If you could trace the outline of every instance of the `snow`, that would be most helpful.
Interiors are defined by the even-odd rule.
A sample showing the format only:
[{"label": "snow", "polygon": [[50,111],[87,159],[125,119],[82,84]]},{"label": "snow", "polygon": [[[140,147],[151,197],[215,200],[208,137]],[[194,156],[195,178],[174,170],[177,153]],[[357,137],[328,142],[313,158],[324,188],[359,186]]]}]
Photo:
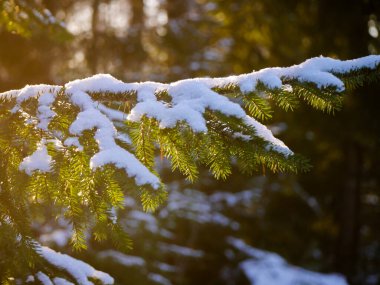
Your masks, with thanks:
[{"label": "snow", "polygon": [[350,60],[342,61],[330,58],[322,57],[311,58],[300,64],[285,68],[273,67],[275,68],[267,68],[256,72],[229,78],[231,79],[223,84],[233,83],[237,83],[239,86],[242,92],[247,93],[255,91],[258,82],[261,82],[269,88],[280,88],[283,86],[282,79],[290,80],[295,79],[301,82],[307,82],[315,84],[319,88],[334,87],[339,91],[344,91],[344,83],[333,74],[344,74],[358,69],[365,68],[374,69],[380,62],[380,57],[376,55],[371,55],[366,57]]},{"label": "snow", "polygon": [[177,266],[171,265],[166,263],[160,262],[156,262],[155,265],[160,271],[169,272],[177,272],[178,268]]},{"label": "snow", "polygon": [[204,252],[202,250],[198,250],[187,247],[177,245],[173,244],[170,244],[164,243],[163,242],[159,244],[160,251],[161,250],[165,252],[170,252],[179,255],[183,256],[196,258],[200,258],[204,256]]},{"label": "snow", "polygon": [[62,247],[66,246],[72,235],[72,231],[68,229],[58,229],[48,233],[42,234],[39,238],[40,242],[44,243],[43,244],[54,242],[57,246]]},{"label": "snow", "polygon": [[31,155],[24,158],[19,167],[19,169],[25,171],[28,175],[32,175],[32,172],[38,170],[42,172],[50,172],[51,170],[52,157],[49,155],[44,140],[41,140],[37,147],[37,150]]},{"label": "snow", "polygon": [[173,237],[173,235],[170,231],[163,229],[160,227],[156,218],[153,214],[137,210],[133,210],[128,213],[128,219],[126,223],[130,229],[134,228],[135,229],[139,228],[141,224],[143,224],[145,229],[152,233],[161,235],[162,237],[171,238]]},{"label": "snow", "polygon": [[239,229],[239,224],[222,214],[215,210],[213,202],[207,195],[201,192],[195,190],[187,189],[183,191],[176,191],[172,190],[169,195],[169,198],[165,209],[160,212],[160,218],[164,218],[170,214],[173,214],[181,218],[191,220],[201,224],[208,223],[214,223],[226,227],[230,227],[235,230]]},{"label": "snow", "polygon": [[90,168],[95,169],[109,163],[114,164],[117,168],[125,169],[130,177],[135,177],[135,181],[137,185],[150,184],[154,189],[158,189],[160,182],[158,178],[153,174],[132,154],[124,149],[116,145],[112,148],[108,148],[97,153],[91,158],[90,163]]},{"label": "snow", "polygon": [[40,271],[36,275],[37,279],[44,285],[54,285],[51,280],[47,275]]},{"label": "snow", "polygon": [[48,93],[44,93],[39,97],[38,101],[39,105],[49,106],[50,105],[55,102],[55,95],[54,93],[46,92]]},{"label": "snow", "polygon": [[133,89],[128,87],[125,83],[121,81],[116,79],[108,74],[98,74],[88,78],[75,80],[68,83],[64,86],[69,90],[81,90],[89,92],[106,92],[121,93],[126,92],[133,91]]},{"label": "snow", "polygon": [[[113,284],[114,280],[111,276],[106,273],[99,271],[95,270],[92,266],[65,254],[58,253],[51,249],[46,247],[40,247],[38,251],[41,256],[48,262],[59,269],[66,271],[69,275],[73,277],[79,285],[93,285],[93,283],[89,280],[90,278],[98,280],[104,285]],[[45,283],[48,284],[53,284],[51,283]]]},{"label": "snow", "polygon": [[131,153],[117,145],[115,139],[117,136],[117,131],[111,120],[105,115],[95,108],[95,104],[87,94],[81,91],[68,89],[74,104],[80,107],[82,110],[78,115],[76,119],[71,125],[69,129],[70,133],[74,135],[81,135],[82,131],[96,129],[95,135],[94,137],[99,146],[99,152],[93,155],[90,161],[90,168],[95,169],[111,163],[117,167],[125,170],[130,177],[135,177],[136,184],[139,185],[150,184],[154,189],[158,189],[160,185],[159,179],[152,173]]},{"label": "snow", "polygon": [[74,283],[70,282],[65,279],[57,277],[53,279],[54,285],[74,285]]},{"label": "snow", "polygon": [[164,285],[171,285],[172,283],[166,278],[159,274],[155,273],[149,273],[148,275],[148,279],[149,279],[156,283]]},{"label": "snow", "polygon": [[[51,280],[46,274],[40,271],[38,273],[37,271],[36,278],[44,285],[73,285],[75,284],[68,281],[65,279],[58,277],[53,278],[53,283]],[[27,282],[34,282],[35,280],[33,276],[31,274],[26,281]]]},{"label": "snow", "polygon": [[257,189],[246,190],[239,192],[232,193],[228,192],[217,192],[209,196],[209,203],[212,203],[213,205],[217,205],[218,209],[222,207],[218,204],[224,203],[229,207],[235,207],[241,205],[247,206],[247,207],[251,204],[253,199],[260,196],[261,189],[257,188]]},{"label": "snow", "polygon": [[125,121],[128,115],[126,113],[116,110],[109,108],[106,106],[100,103],[97,105],[97,109],[98,109],[111,120],[115,120],[123,122]]},{"label": "snow", "polygon": [[128,135],[124,133],[118,132],[116,136],[116,140],[117,139],[127,144],[131,145],[132,143],[131,139]]},{"label": "snow", "polygon": [[243,117],[245,113],[239,105],[230,101],[225,97],[220,95],[213,91],[205,84],[201,80],[191,79],[174,82],[166,87],[168,92],[172,99],[171,106],[165,103],[157,101],[152,90],[150,96],[145,91],[143,96],[139,93],[139,100],[144,99],[142,102],[140,102],[132,109],[128,119],[132,121],[139,121],[144,114],[150,118],[155,118],[160,124],[160,128],[168,128],[175,127],[176,123],[184,120],[195,132],[207,132],[206,122],[203,116],[203,114],[207,108],[225,113],[227,115],[231,115],[239,117]]},{"label": "snow", "polygon": [[[61,88],[61,86],[55,85],[40,84],[38,85],[27,85],[23,88],[17,92],[11,91],[13,96],[17,97],[16,102],[20,105],[21,103],[39,95],[45,93],[57,93]],[[0,96],[1,98],[1,93]]]},{"label": "snow", "polygon": [[248,245],[243,241],[239,239],[230,237],[227,241],[235,248],[245,254],[250,258],[240,263],[240,266],[251,283],[253,285],[292,285],[297,284],[320,285],[348,285],[345,279],[341,276],[337,274],[323,274],[306,270],[302,268],[290,265],[280,256],[274,253],[256,249]]},{"label": "snow", "polygon": [[252,118],[248,116],[246,116],[244,120],[246,124],[252,126],[256,131],[256,135],[268,142],[269,142],[268,148],[269,150],[273,150],[283,154],[286,156],[292,155],[293,153],[282,141],[274,137],[271,131],[265,126]]},{"label": "snow", "polygon": [[76,147],[78,151],[83,151],[83,147],[80,143],[78,137],[69,137],[64,141],[64,145],[67,146],[74,146]]},{"label": "snow", "polygon": [[150,224],[155,224],[157,223],[156,218],[152,215],[148,213],[135,210],[129,212],[129,217],[135,220],[143,221]]},{"label": "snow", "polygon": [[48,131],[48,126],[51,120],[56,114],[55,112],[50,109],[50,105],[54,102],[55,98],[55,95],[51,93],[44,93],[39,97],[38,102],[38,112],[37,116],[39,120],[37,127],[43,130]]},{"label": "snow", "polygon": [[107,212],[108,212],[109,219],[111,220],[113,224],[117,224],[118,218],[118,216],[117,211],[115,207],[111,207]]},{"label": "snow", "polygon": [[145,260],[140,257],[123,254],[123,253],[112,250],[105,250],[107,251],[102,251],[98,253],[97,257],[104,259],[110,259],[114,260],[123,265],[128,267],[137,266],[145,266]]},{"label": "snow", "polygon": [[[166,84],[155,82],[125,83],[107,74],[98,74],[88,78],[71,81],[63,86],[49,85],[44,84],[27,86],[19,90],[13,90],[0,94],[0,98],[15,99],[15,104],[11,112],[19,112],[25,116],[29,122],[44,131],[49,132],[48,127],[51,119],[57,114],[50,107],[56,99],[56,94],[64,88],[65,94],[70,103],[80,108],[80,112],[70,127],[70,133],[76,138],[80,137],[83,131],[95,129],[95,139],[99,146],[99,151],[91,159],[91,168],[95,169],[108,164],[113,164],[117,167],[125,170],[128,176],[135,178],[136,184],[140,185],[149,184],[156,189],[161,185],[159,179],[151,172],[131,153],[118,146],[116,139],[129,143],[128,134],[120,134],[116,129],[117,122],[130,121],[140,121],[143,116],[156,119],[159,124],[160,128],[173,128],[179,123],[185,123],[195,132],[206,133],[208,130],[205,117],[206,110],[220,112],[225,115],[242,119],[243,123],[253,128],[258,136],[267,142],[267,149],[277,152],[285,156],[293,155],[292,151],[280,140],[275,137],[269,129],[247,114],[239,104],[216,92],[214,88],[224,88],[230,86],[238,87],[243,94],[256,91],[259,82],[270,89],[291,89],[289,82],[293,80],[310,83],[320,88],[332,87],[339,91],[344,91],[344,84],[336,75],[347,73],[361,68],[374,69],[380,64],[380,56],[372,55],[356,59],[343,61],[330,58],[322,57],[311,58],[300,64],[289,67],[280,67],[268,68],[241,75],[237,75],[220,78],[198,78],[188,79]],[[129,96],[133,97],[137,93],[137,102],[128,114],[108,107],[103,104],[92,99],[92,93],[114,93],[123,94],[124,101]],[[49,171],[51,159],[47,154],[45,146],[41,146],[34,154],[24,159],[19,168],[30,174],[33,170]],[[36,115],[28,114],[22,109],[22,103],[32,98],[38,99],[38,109]],[[76,146],[79,152],[83,150],[77,139],[66,137],[65,146]],[[234,138],[249,141],[254,138],[236,132]],[[170,98],[169,102],[160,100],[158,94],[165,92]],[[57,130],[51,130],[53,134]]]}]

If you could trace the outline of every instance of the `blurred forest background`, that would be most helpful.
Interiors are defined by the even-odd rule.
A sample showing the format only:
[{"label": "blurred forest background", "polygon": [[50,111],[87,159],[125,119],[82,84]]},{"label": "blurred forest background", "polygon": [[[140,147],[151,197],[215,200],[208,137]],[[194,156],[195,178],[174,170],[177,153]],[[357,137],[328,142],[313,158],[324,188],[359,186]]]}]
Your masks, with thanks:
[{"label": "blurred forest background", "polygon": [[[136,256],[134,260],[110,250],[107,244],[93,244],[90,251],[73,254],[115,277],[119,284],[149,284],[160,279],[151,272],[158,272],[173,284],[248,284],[248,280],[236,268],[236,260],[243,259],[230,247],[227,237],[238,237],[255,247],[278,253],[293,264],[316,271],[343,273],[352,284],[380,284],[380,83],[358,89],[346,97],[342,111],[332,114],[317,112],[304,105],[292,112],[277,110],[266,124],[293,150],[309,158],[313,167],[309,173],[295,175],[259,173],[254,177],[241,176],[236,170],[226,181],[216,181],[205,171],[194,185],[189,183],[161,163],[163,176],[169,186],[170,200],[155,214],[144,214],[132,198],[126,199],[125,224],[134,242],[134,248],[129,254]],[[273,66],[288,66],[318,55],[347,59],[380,53],[380,0],[238,0],[234,1],[210,0],[37,0],[33,1],[1,0],[0,8],[0,92],[40,83],[60,84],[99,73],[108,73],[126,82],[151,80],[165,82],[192,77],[238,74]],[[36,236],[61,251],[71,252],[67,244],[67,224],[44,220],[36,229]]]}]

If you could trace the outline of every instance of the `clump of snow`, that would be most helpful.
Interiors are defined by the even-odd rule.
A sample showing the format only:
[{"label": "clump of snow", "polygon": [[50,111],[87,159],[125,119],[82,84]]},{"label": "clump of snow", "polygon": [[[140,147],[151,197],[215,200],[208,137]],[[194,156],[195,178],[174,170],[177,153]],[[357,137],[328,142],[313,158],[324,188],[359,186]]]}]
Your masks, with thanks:
[{"label": "clump of snow", "polygon": [[36,274],[36,278],[44,285],[54,285],[51,280],[47,275],[40,271]]},{"label": "clump of snow", "polygon": [[37,127],[41,129],[46,131],[48,130],[48,126],[51,120],[56,114],[55,112],[51,110],[50,106],[54,101],[56,96],[52,93],[44,93],[39,97],[38,104],[39,104],[38,108],[38,112],[37,116],[39,120]]},{"label": "clump of snow", "polygon": [[75,90],[81,90],[89,92],[110,92],[119,93],[133,91],[133,89],[128,87],[125,83],[119,80],[108,74],[98,74],[88,78],[75,80],[68,83],[64,86],[68,89]]},{"label": "clump of snow", "polygon": [[274,137],[272,133],[267,127],[255,120],[249,116],[246,116],[244,120],[246,124],[252,126],[256,130],[256,134],[265,141],[269,142],[268,147],[267,147],[269,150],[273,150],[283,154],[286,156],[292,155],[293,153],[282,141]]},{"label": "clump of snow", "polygon": [[48,262],[52,265],[66,272],[76,280],[79,285],[93,285],[89,278],[95,279],[105,285],[112,284],[114,283],[114,279],[106,273],[97,270],[88,264],[69,256],[65,254],[58,253],[51,249],[46,247],[39,247],[39,254]]},{"label": "clump of snow", "polygon": [[38,170],[42,172],[50,172],[51,170],[52,157],[49,155],[45,144],[45,140],[40,140],[42,141],[38,144],[37,149],[34,153],[29,156],[24,158],[19,167],[19,169],[25,171],[28,175],[32,175],[32,172]]},{"label": "clump of snow", "polygon": [[290,265],[280,256],[274,253],[256,249],[248,245],[243,241],[239,239],[230,237],[228,241],[233,247],[247,255],[250,258],[240,263],[241,268],[250,281],[252,285],[292,285],[297,284],[320,285],[349,285],[343,277],[337,274],[323,274],[306,270],[302,268]]},{"label": "clump of snow", "polygon": [[116,145],[112,148],[108,148],[97,153],[91,158],[90,163],[90,168],[95,169],[101,167],[106,164],[113,163],[117,168],[125,169],[130,177],[135,177],[135,181],[137,185],[150,184],[155,190],[160,186],[160,182],[158,178],[151,172],[132,154],[124,149]]},{"label": "clump of snow", "polygon": [[67,146],[74,146],[76,147],[78,151],[83,151],[83,147],[80,143],[78,137],[69,137],[64,141],[64,145]]}]

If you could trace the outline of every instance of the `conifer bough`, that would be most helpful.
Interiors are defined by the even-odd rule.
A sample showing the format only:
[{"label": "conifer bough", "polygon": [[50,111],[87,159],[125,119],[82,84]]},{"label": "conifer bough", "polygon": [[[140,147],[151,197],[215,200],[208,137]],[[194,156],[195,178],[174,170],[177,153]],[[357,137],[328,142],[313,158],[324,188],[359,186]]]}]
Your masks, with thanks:
[{"label": "conifer bough", "polygon": [[[225,179],[231,172],[232,160],[243,172],[251,173],[265,167],[274,172],[294,172],[306,170],[309,166],[305,159],[295,154],[262,123],[271,117],[273,104],[288,111],[296,108],[300,101],[304,101],[316,109],[331,112],[340,108],[343,92],[378,79],[380,56],[373,55],[357,59],[344,61],[321,57],[310,59],[301,64],[285,68],[269,68],[246,74],[221,78],[193,78],[167,84],[153,82],[125,83],[109,75],[99,74],[85,79],[72,81],[63,86],[49,85],[34,85],[0,94],[0,244],[14,243],[18,249],[29,253],[22,257],[8,254],[5,261],[0,261],[0,268],[4,265],[4,276],[15,274],[22,268],[31,268],[32,260],[42,257],[48,266],[59,268],[75,278],[68,270],[50,260],[60,260],[64,256],[42,247],[33,240],[30,225],[34,219],[39,205],[46,204],[54,205],[53,215],[62,215],[73,224],[72,244],[77,250],[86,248],[85,231],[90,231],[96,240],[111,239],[117,247],[129,249],[130,241],[117,220],[117,210],[122,208],[126,190],[135,188],[140,197],[145,211],[152,211],[165,200],[166,192],[156,169],[155,158],[158,153],[169,159],[173,170],[177,169],[192,181],[197,178],[199,165],[207,166],[216,178]],[[83,275],[79,284],[89,284],[86,278],[94,278],[111,285],[112,278],[87,275]],[[44,277],[45,273],[39,271],[38,275]]]}]

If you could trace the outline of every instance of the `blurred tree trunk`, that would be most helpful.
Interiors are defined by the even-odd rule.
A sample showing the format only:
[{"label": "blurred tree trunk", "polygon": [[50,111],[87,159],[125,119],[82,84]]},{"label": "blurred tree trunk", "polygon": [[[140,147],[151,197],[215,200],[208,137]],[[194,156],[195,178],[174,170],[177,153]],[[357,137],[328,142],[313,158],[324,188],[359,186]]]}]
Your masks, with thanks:
[{"label": "blurred tree trunk", "polygon": [[358,250],[360,226],[360,203],[361,191],[362,169],[362,149],[356,142],[349,142],[347,147],[346,156],[346,169],[347,177],[340,194],[340,205],[338,217],[340,229],[337,246],[336,266],[337,270],[347,276],[347,277],[351,282],[356,272],[356,266],[358,258]]},{"label": "blurred tree trunk", "polygon": [[97,50],[98,44],[98,39],[99,35],[98,28],[99,12],[99,8],[100,0],[93,0],[92,9],[93,13],[92,14],[91,24],[92,30],[92,37],[88,52],[88,56],[89,60],[88,62],[90,70],[92,74],[96,74],[97,72],[98,61],[97,59],[99,55]]},{"label": "blurred tree trunk", "polygon": [[139,70],[140,64],[146,59],[146,54],[143,43],[143,32],[145,25],[144,0],[130,0],[131,12],[131,17],[129,29],[126,42],[127,60],[127,64],[131,69],[135,70]]}]

